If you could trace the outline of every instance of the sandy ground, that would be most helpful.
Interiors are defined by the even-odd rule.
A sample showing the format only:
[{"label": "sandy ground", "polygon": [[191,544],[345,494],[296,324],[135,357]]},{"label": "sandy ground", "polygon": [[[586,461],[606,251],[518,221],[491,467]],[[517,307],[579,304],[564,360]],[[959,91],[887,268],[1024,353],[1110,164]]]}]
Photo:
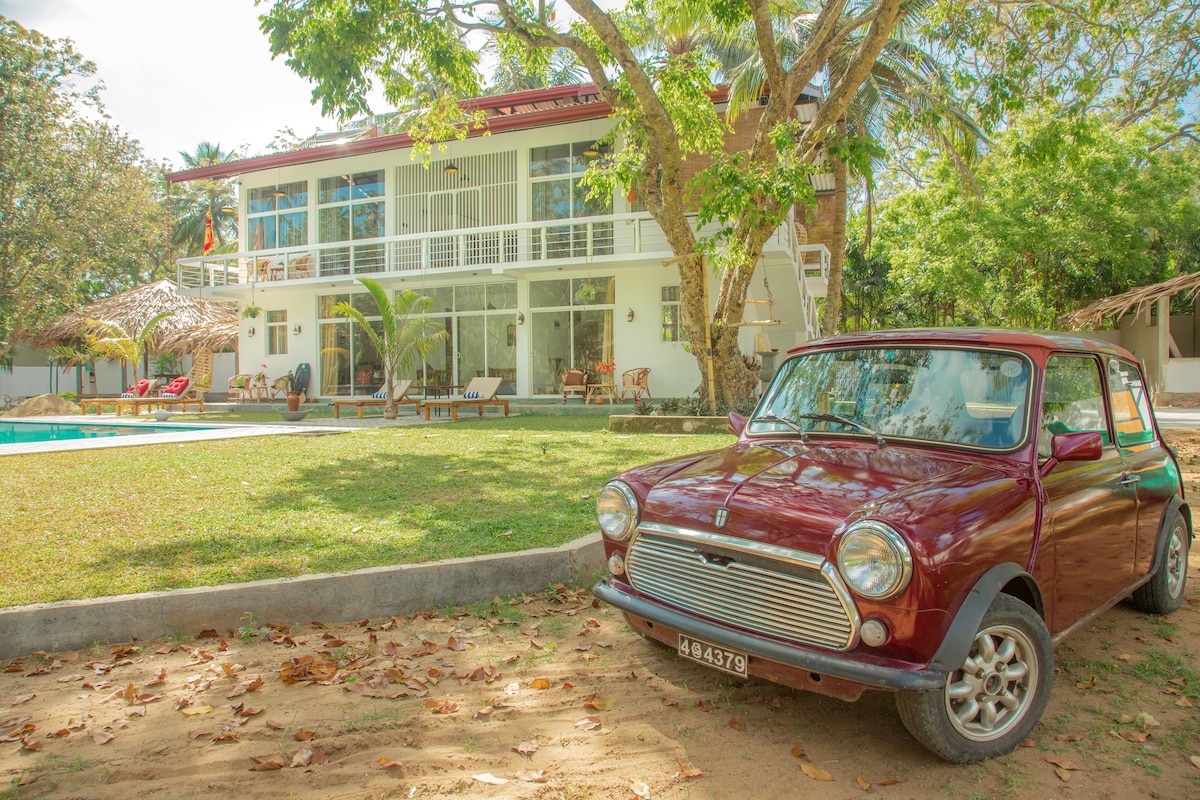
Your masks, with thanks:
[{"label": "sandy ground", "polygon": [[[596,604],[587,592],[559,587],[542,595],[384,620],[334,622],[246,620],[246,628],[69,653],[37,653],[4,663],[0,678],[0,800],[20,798],[616,798],[972,798],[1200,798],[1200,559],[1193,550],[1187,605],[1168,619],[1152,618],[1122,604],[1058,648],[1055,686],[1049,708],[1030,740],[1010,756],[973,766],[945,765],[906,734],[887,693],[869,693],[853,705],[756,681],[742,682],[689,663],[629,632],[618,613]],[[1189,496],[1200,490],[1200,434],[1171,433],[1188,469]]]}]

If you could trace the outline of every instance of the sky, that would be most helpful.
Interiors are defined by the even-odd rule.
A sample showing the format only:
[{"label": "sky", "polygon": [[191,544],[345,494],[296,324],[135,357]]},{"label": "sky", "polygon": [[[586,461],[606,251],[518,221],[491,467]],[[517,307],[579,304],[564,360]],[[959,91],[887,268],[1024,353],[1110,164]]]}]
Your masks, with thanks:
[{"label": "sky", "polygon": [[55,39],[71,38],[78,53],[96,64],[98,78],[106,85],[100,98],[115,123],[126,133],[139,140],[146,155],[153,160],[167,159],[179,169],[183,165],[178,151],[192,152],[201,141],[219,143],[224,151],[239,148],[248,155],[263,153],[279,130],[290,126],[299,136],[337,128],[335,120],[323,118],[311,99],[311,85],[289,69],[281,59],[272,60],[266,36],[259,31],[257,17],[267,8],[245,0],[0,0],[0,14]]}]

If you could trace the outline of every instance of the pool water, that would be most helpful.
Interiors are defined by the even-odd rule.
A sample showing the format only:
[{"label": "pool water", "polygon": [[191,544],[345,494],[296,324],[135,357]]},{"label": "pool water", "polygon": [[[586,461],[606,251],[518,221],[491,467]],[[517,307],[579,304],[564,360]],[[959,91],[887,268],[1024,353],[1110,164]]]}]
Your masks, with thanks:
[{"label": "pool water", "polygon": [[[178,432],[179,428],[170,426],[82,424],[52,422],[19,422],[0,420],[0,444],[20,444],[78,440],[108,437]],[[192,430],[213,430],[210,428],[188,427]]]}]

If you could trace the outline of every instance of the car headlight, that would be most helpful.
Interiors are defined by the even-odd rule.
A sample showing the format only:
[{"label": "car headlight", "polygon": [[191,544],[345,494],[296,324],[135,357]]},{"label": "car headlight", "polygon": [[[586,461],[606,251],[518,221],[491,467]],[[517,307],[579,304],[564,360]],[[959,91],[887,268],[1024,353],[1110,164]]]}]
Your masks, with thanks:
[{"label": "car headlight", "polygon": [[597,499],[597,515],[600,527],[603,533],[610,538],[620,540],[628,538],[636,527],[638,512],[637,501],[632,489],[617,480],[608,484],[601,490]]},{"label": "car headlight", "polygon": [[889,526],[876,521],[866,521],[854,524],[841,539],[837,552],[838,565],[843,578],[852,590],[863,597],[881,600],[896,596],[908,586],[912,572],[912,559],[910,550],[901,536]]}]

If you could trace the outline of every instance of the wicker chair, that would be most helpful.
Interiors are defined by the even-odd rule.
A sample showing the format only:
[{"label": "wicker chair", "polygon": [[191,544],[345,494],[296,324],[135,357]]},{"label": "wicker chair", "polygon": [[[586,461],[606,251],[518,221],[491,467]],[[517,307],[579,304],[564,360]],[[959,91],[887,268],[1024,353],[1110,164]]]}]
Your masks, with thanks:
[{"label": "wicker chair", "polygon": [[560,377],[562,385],[563,404],[566,403],[568,393],[574,392],[580,395],[586,402],[587,390],[588,374],[586,370],[579,368],[569,368],[562,372]]},{"label": "wicker chair", "polygon": [[648,376],[651,368],[636,368],[622,372],[622,383],[620,391],[620,397],[623,403],[626,393],[632,393],[635,401],[640,399],[641,394],[645,394],[648,399],[653,399],[648,387]]}]

